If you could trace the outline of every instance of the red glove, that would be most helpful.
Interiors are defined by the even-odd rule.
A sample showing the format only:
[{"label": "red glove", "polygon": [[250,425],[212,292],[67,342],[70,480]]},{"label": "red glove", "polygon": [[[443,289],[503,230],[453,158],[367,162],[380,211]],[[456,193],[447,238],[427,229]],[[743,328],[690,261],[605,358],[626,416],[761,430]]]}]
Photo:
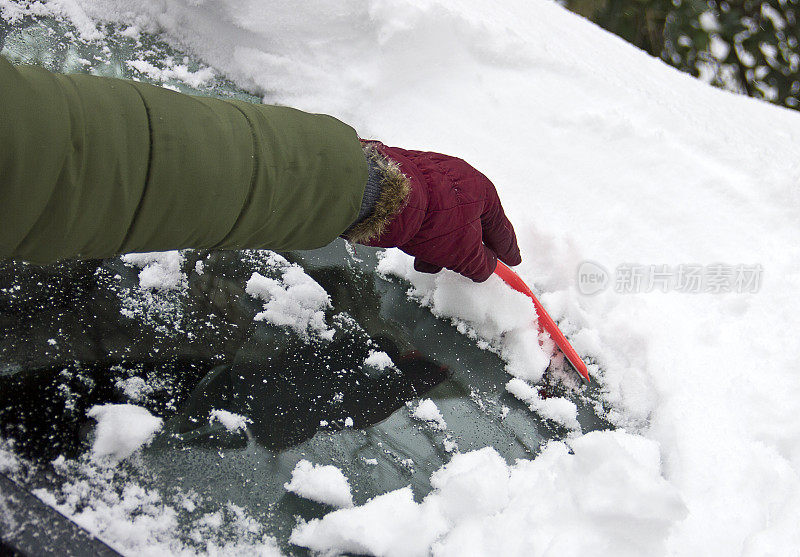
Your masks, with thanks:
[{"label": "red glove", "polygon": [[415,258],[414,266],[417,271],[435,273],[444,267],[459,273],[477,282],[485,281],[495,270],[498,258],[512,267],[522,261],[512,225],[505,215],[495,188],[488,178],[461,159],[431,152],[412,151],[386,146],[379,142],[367,142],[395,164],[407,179],[410,190],[400,210],[388,221],[378,235],[367,240],[357,239],[353,240],[367,245],[381,247],[397,247]]}]

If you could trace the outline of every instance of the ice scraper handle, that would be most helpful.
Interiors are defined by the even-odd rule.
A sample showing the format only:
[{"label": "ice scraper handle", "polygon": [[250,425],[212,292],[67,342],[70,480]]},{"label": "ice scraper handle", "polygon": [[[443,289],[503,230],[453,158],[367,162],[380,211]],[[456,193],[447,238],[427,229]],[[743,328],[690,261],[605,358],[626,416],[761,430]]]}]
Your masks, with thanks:
[{"label": "ice scraper handle", "polygon": [[495,273],[507,284],[515,290],[524,294],[530,298],[534,304],[537,313],[540,329],[544,330],[548,333],[576,371],[589,383],[590,379],[586,365],[582,360],[561,331],[528,286],[517,274],[501,261],[498,261]]}]

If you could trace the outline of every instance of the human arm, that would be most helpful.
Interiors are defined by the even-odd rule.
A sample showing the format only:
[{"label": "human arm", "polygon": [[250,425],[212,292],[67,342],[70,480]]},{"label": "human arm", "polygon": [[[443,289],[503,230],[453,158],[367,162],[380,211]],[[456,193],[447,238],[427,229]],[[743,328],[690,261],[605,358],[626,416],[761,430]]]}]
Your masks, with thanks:
[{"label": "human arm", "polygon": [[330,116],[305,113],[291,108],[191,96],[137,82],[92,76],[54,74],[37,67],[15,67],[0,56],[0,257],[47,263],[66,258],[101,258],[123,253],[192,248],[264,249],[284,250],[317,248],[331,242],[357,218],[366,180],[367,165],[354,129]]}]

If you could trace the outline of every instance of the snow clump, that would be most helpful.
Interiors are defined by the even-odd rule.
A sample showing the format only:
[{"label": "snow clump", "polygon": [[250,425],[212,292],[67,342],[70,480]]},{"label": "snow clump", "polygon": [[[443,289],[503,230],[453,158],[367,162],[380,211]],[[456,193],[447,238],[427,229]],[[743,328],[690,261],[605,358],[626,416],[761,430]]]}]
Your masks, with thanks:
[{"label": "snow clump", "polygon": [[340,469],[332,465],[316,465],[304,459],[298,462],[293,471],[291,481],[283,485],[285,489],[307,499],[336,507],[345,508],[353,507],[353,501],[349,482]]},{"label": "snow clump", "polygon": [[394,365],[389,355],[385,352],[372,350],[364,361],[364,365],[373,367],[379,370],[382,370],[388,367],[392,367]]},{"label": "snow clump", "polygon": [[536,388],[517,378],[513,378],[506,385],[506,390],[520,400],[526,403],[530,409],[544,418],[551,420],[570,429],[579,430],[580,426],[577,420],[577,407],[574,402],[562,397],[556,397],[542,398]]},{"label": "snow clump", "polygon": [[86,414],[97,421],[94,440],[91,451],[93,459],[97,461],[108,459],[114,462],[122,460],[130,456],[140,448],[150,443],[157,432],[161,430],[163,423],[162,419],[154,416],[145,408],[129,404],[106,404],[92,406]]},{"label": "snow clump", "polygon": [[418,420],[430,423],[434,428],[441,430],[447,429],[446,423],[436,404],[430,399],[423,399],[411,413],[412,417]]},{"label": "snow clump", "polygon": [[187,285],[187,278],[181,270],[184,257],[178,250],[172,251],[128,254],[121,256],[122,261],[142,269],[139,274],[139,287],[144,290],[179,290]]},{"label": "snow clump", "polygon": [[220,422],[228,432],[234,432],[246,429],[248,424],[253,422],[250,418],[224,410],[218,409],[213,409],[210,413],[209,422],[210,424],[216,421]]},{"label": "snow clump", "polygon": [[255,321],[266,321],[275,325],[289,327],[305,338],[309,338],[309,333],[326,340],[332,340],[335,331],[326,325],[324,310],[331,306],[330,297],[326,291],[297,265],[288,265],[282,271],[281,281],[266,277],[255,271],[246,283],[246,293],[265,302],[263,310],[254,317]]}]

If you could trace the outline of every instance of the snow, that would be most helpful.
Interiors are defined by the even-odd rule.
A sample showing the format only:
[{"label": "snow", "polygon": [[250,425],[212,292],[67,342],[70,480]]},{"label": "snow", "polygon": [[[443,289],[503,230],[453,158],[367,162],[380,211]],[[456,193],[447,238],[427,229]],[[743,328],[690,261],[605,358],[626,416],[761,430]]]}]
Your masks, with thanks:
[{"label": "snow", "polygon": [[150,443],[157,432],[161,430],[163,423],[162,419],[154,416],[145,408],[129,404],[106,404],[92,406],[86,414],[97,421],[94,440],[92,444],[92,454],[94,459],[100,461],[108,459],[113,462],[122,460],[130,456],[140,448]]},{"label": "snow", "polygon": [[498,277],[494,276],[484,283],[478,284],[452,272],[441,273],[435,275],[419,273],[413,270],[413,260],[398,250],[391,250],[384,253],[378,265],[378,272],[387,275],[395,275],[407,280],[413,285],[409,295],[432,310],[435,315],[449,318],[465,333],[473,338],[485,341],[487,346],[499,353],[507,363],[506,368],[511,375],[538,382],[550,362],[549,354],[552,349],[552,342],[545,334],[542,338],[544,343],[540,346],[535,308],[526,296],[507,287]]},{"label": "snow", "polygon": [[353,501],[349,482],[340,469],[332,465],[316,465],[304,459],[299,461],[293,470],[291,480],[284,485],[285,489],[307,499],[336,507],[353,507]]},{"label": "snow", "polygon": [[218,421],[223,425],[227,431],[234,432],[247,429],[248,424],[252,422],[250,418],[224,410],[218,409],[214,409],[210,411],[209,424]]},{"label": "snow", "polygon": [[123,262],[142,268],[139,274],[140,288],[147,290],[177,290],[184,286],[187,280],[185,274],[181,270],[183,258],[179,251],[170,251],[166,252],[159,252],[128,254],[122,256]]},{"label": "snow", "polygon": [[[800,224],[796,216],[800,193],[800,114],[704,86],[547,0],[511,0],[501,3],[410,0],[278,3],[251,1],[62,0],[46,4],[71,18],[86,38],[99,33],[93,21],[114,21],[163,36],[194,53],[219,74],[264,94],[268,101],[335,115],[386,144],[451,153],[467,160],[494,180],[518,236],[524,262],[516,269],[586,359],[612,421],[629,433],[590,433],[570,440],[574,455],[562,444],[551,444],[534,459],[510,466],[512,500],[499,512],[478,522],[448,523],[433,504],[414,503],[410,489],[389,493],[351,510],[341,510],[296,529],[293,540],[313,547],[382,554],[450,554],[466,547],[478,554],[533,555],[548,542],[552,554],[673,554],[686,555],[779,554],[799,545],[796,521],[800,511],[800,387],[797,318],[800,313]],[[531,305],[494,279],[478,286],[447,272],[432,276],[415,273],[408,258],[392,250],[381,261],[381,272],[409,280],[412,296],[503,357],[512,376],[535,384],[551,356],[547,343],[540,350]],[[577,286],[576,271],[584,260],[595,262],[611,273],[632,265],[762,265],[761,289],[751,292],[624,291],[613,275],[606,289],[585,297]],[[21,18],[23,9],[2,0],[3,14]],[[299,315],[290,315],[289,323],[313,331]],[[555,370],[556,378],[571,386],[571,372]],[[302,311],[313,321],[323,305]],[[164,284],[145,275],[141,286]],[[476,491],[485,480],[475,475]]]},{"label": "snow", "polygon": [[367,554],[385,556],[527,555],[649,555],[663,552],[669,530],[687,514],[678,492],[661,475],[658,445],[653,441],[619,431],[591,432],[567,443],[551,441],[534,461],[522,460],[511,466],[491,447],[456,455],[430,478],[434,490],[419,503],[415,502],[410,488],[403,488],[377,497],[360,506],[333,512],[322,518],[298,525],[292,533],[291,541],[319,552]]},{"label": "snow", "polygon": [[389,355],[385,352],[372,350],[364,361],[364,365],[373,367],[379,370],[383,370],[388,367],[392,367],[394,365]]},{"label": "snow", "polygon": [[290,539],[291,543],[329,554],[349,553],[393,557],[425,556],[429,554],[430,541],[440,535],[448,527],[443,518],[429,506],[423,507],[414,502],[412,488],[407,487],[373,498],[362,506],[334,511],[321,519],[316,519],[300,525],[293,530]]},{"label": "snow", "polygon": [[513,378],[506,385],[506,390],[528,405],[530,409],[545,418],[551,420],[568,428],[579,430],[580,426],[577,419],[577,407],[574,402],[562,397],[554,397],[542,398],[537,389],[518,378]]},{"label": "snow", "polygon": [[121,379],[115,383],[115,387],[129,400],[133,402],[140,402],[152,394],[154,390],[151,386],[147,384],[143,378],[134,376],[123,380]]},{"label": "snow", "polygon": [[191,72],[185,64],[177,64],[171,60],[167,60],[167,67],[162,69],[155,66],[151,63],[144,60],[135,60],[133,61],[127,61],[126,64],[137,71],[156,81],[166,82],[172,80],[179,80],[194,88],[199,88],[207,85],[214,79],[214,71],[210,68],[203,68],[195,72]]},{"label": "snow", "polygon": [[261,555],[265,557],[276,557],[282,555],[274,539],[263,533],[264,528],[241,508],[231,503],[216,508],[194,492],[184,492],[177,486],[169,486],[173,496],[165,495],[162,490],[144,484],[131,478],[125,469],[103,467],[90,459],[68,460],[62,456],[52,462],[53,470],[64,481],[53,491],[43,488],[34,489],[33,493],[43,501],[105,541],[122,554],[150,556],[178,555],[187,557],[197,555],[224,556],[240,556]]},{"label": "snow", "polygon": [[443,430],[447,429],[446,423],[441,413],[435,403],[430,399],[422,399],[413,411],[411,413],[412,417],[425,422],[429,422],[437,429]]},{"label": "snow", "polygon": [[287,264],[282,271],[282,279],[279,281],[254,272],[246,285],[246,292],[252,296],[265,301],[264,310],[255,316],[255,321],[265,321],[280,326],[288,326],[305,338],[310,338],[310,334],[329,341],[333,338],[334,330],[327,327],[324,310],[330,306],[330,298],[326,291],[298,266]]},{"label": "snow", "polygon": [[20,467],[20,461],[16,454],[13,451],[13,445],[1,439],[0,440],[0,473],[12,473],[18,471]]}]

